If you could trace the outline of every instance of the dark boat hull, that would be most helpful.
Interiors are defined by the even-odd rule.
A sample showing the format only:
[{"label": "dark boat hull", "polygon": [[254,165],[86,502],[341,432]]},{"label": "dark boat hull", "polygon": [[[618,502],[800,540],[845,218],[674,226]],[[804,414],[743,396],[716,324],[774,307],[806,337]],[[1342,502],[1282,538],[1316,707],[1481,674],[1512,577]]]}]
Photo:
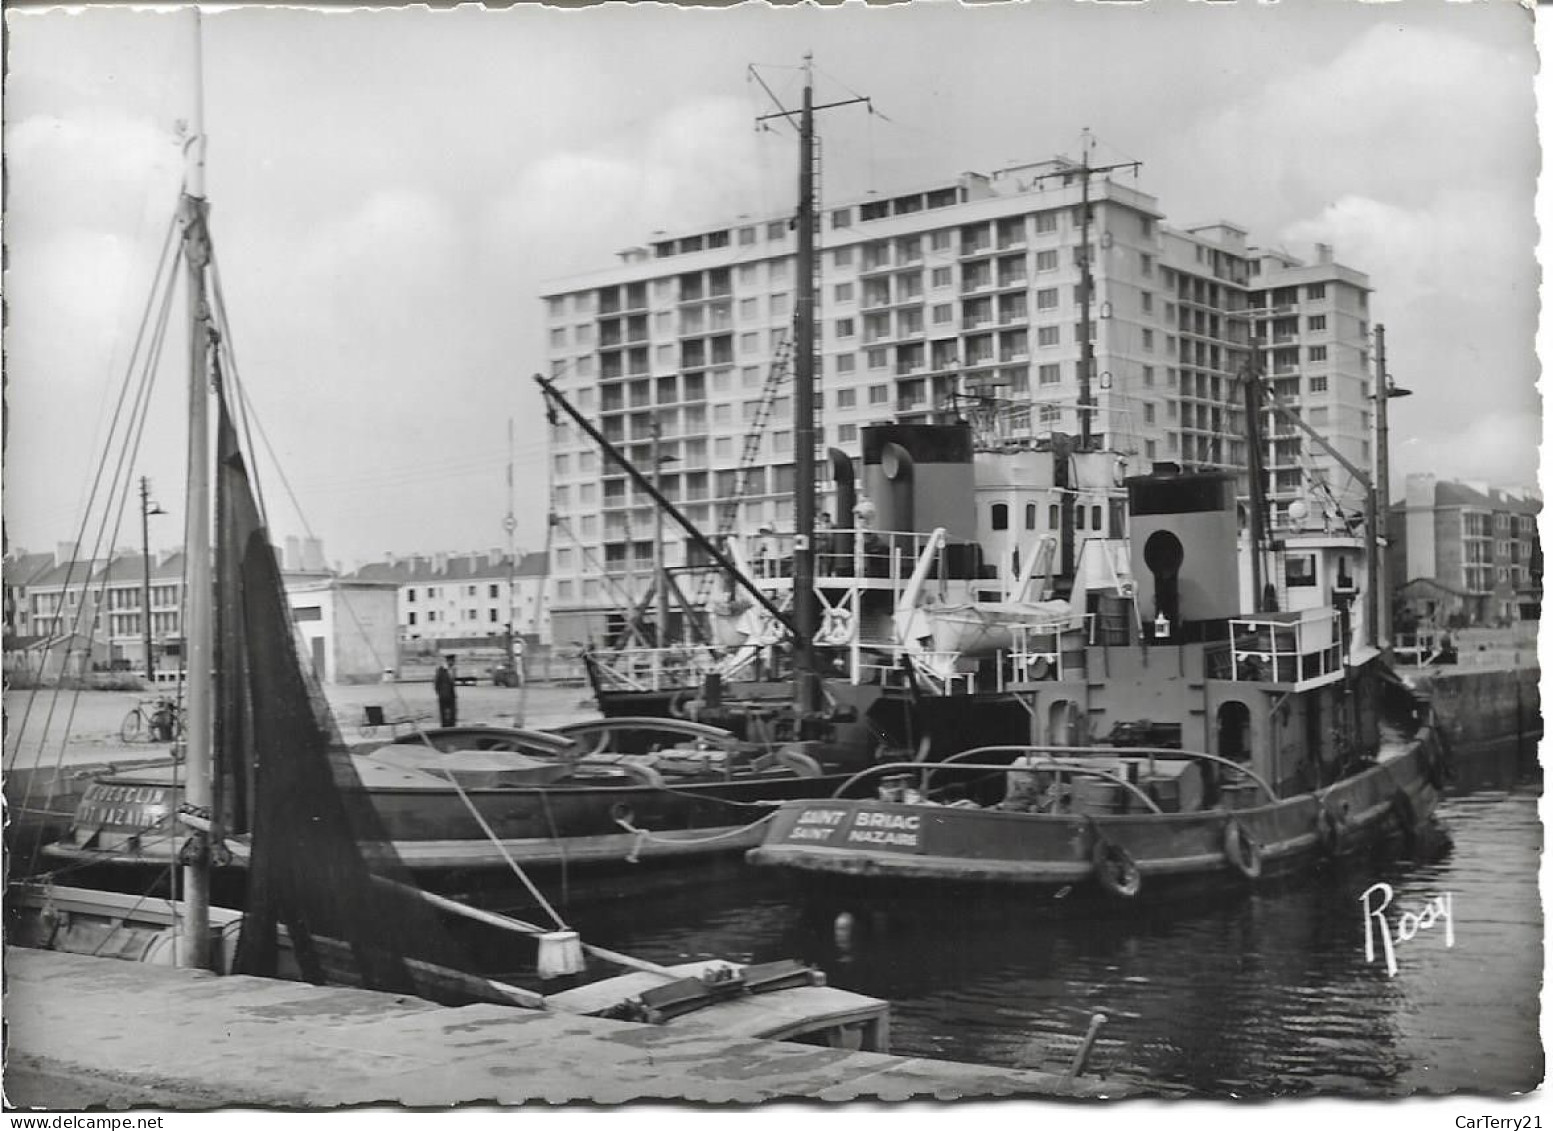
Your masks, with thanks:
[{"label": "dark boat hull", "polygon": [[[692,858],[740,852],[757,845],[776,804],[791,799],[829,795],[847,779],[845,775],[806,776],[767,774],[747,778],[655,786],[640,784],[482,788],[371,787],[368,791],[386,834],[403,863],[415,872],[502,870],[511,861],[524,866],[577,866],[672,858]],[[104,776],[90,790],[67,837],[44,848],[45,856],[79,863],[166,869],[189,833],[170,826],[182,795],[170,769]],[[244,841],[233,837],[231,869],[245,868]]]},{"label": "dark boat hull", "polygon": [[751,864],[783,869],[817,890],[863,892],[884,897],[940,895],[947,889],[1002,890],[1029,905],[1046,904],[1054,911],[1090,905],[1097,899],[1124,906],[1242,889],[1304,871],[1396,835],[1411,840],[1422,836],[1439,797],[1431,733],[1416,735],[1406,751],[1320,790],[1262,805],[1181,813],[1021,813],[994,809],[851,800],[797,801],[785,804],[771,823],[762,845],[746,854]]}]

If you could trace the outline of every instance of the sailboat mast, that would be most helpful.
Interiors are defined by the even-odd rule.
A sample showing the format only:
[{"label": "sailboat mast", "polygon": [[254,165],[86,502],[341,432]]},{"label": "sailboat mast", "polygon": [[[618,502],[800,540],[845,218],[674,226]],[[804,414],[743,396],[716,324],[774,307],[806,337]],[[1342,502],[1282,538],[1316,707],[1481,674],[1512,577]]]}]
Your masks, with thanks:
[{"label": "sailboat mast", "polygon": [[[207,816],[213,803],[213,669],[214,649],[211,480],[208,355],[211,338],[210,314],[205,291],[205,273],[209,258],[204,175],[203,77],[200,16],[194,9],[194,90],[186,156],[185,189],[181,204],[189,325],[189,425],[187,450],[185,663],[188,676],[185,802]],[[178,952],[179,965],[196,969],[210,966],[209,910],[210,906],[209,859],[203,833],[194,834],[202,850],[182,869],[186,918]]]},{"label": "sailboat mast", "polygon": [[821,703],[813,650],[816,616],[814,587],[815,473],[814,328],[815,309],[814,118],[811,58],[806,56],[800,135],[798,202],[797,293],[795,347],[795,524],[793,590],[793,651],[796,705],[801,717],[817,712]]}]

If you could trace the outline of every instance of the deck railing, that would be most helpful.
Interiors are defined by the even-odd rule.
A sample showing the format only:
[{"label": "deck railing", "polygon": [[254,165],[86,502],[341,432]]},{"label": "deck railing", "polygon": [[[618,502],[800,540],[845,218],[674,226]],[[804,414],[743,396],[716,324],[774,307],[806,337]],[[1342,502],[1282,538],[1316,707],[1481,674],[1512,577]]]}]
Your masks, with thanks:
[{"label": "deck railing", "polygon": [[1233,663],[1230,677],[1236,681],[1289,683],[1294,684],[1320,679],[1342,671],[1341,619],[1335,610],[1323,609],[1298,613],[1274,614],[1230,620]]},{"label": "deck railing", "polygon": [[696,686],[719,662],[712,649],[707,645],[682,644],[659,648],[649,647],[628,648],[592,653],[590,660],[602,686],[613,689],[639,691],[656,691]]}]

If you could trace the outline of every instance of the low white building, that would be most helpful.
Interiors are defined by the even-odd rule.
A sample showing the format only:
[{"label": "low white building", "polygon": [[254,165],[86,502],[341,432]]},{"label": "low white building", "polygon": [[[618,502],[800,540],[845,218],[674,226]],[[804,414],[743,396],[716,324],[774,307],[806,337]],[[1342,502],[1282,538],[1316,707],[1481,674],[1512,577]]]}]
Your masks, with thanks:
[{"label": "low white building", "polygon": [[391,582],[326,576],[307,578],[287,577],[286,593],[303,661],[310,661],[321,682],[339,684],[376,682],[397,665],[397,586]]},{"label": "low white building", "polygon": [[399,643],[412,650],[437,650],[440,642],[458,642],[462,646],[475,639],[504,640],[508,629],[532,644],[549,645],[551,638],[547,558],[543,553],[523,553],[514,561],[501,551],[485,553],[441,553],[389,559],[364,565],[345,579],[390,584],[397,590],[397,626]]}]

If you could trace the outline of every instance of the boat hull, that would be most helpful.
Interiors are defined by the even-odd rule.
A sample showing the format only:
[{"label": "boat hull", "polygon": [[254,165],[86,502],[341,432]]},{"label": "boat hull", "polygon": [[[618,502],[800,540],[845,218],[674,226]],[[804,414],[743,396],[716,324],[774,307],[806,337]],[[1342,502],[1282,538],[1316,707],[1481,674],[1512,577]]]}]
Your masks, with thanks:
[{"label": "boat hull", "polygon": [[1319,791],[1260,805],[1179,813],[1026,813],[987,808],[836,799],[785,803],[771,823],[762,845],[745,856],[753,865],[783,869],[816,886],[899,894],[938,894],[944,887],[1018,889],[1022,895],[1046,900],[1055,908],[1086,905],[1094,896],[1125,905],[1216,891],[1230,892],[1307,869],[1393,836],[1420,838],[1438,801],[1426,735],[1415,738],[1406,751]]},{"label": "boat hull", "polygon": [[[396,772],[390,768],[367,771],[364,783],[387,836],[404,865],[419,873],[507,869],[509,860],[524,866],[587,866],[659,859],[694,858],[741,852],[760,843],[764,823],[782,800],[829,795],[846,780],[845,774],[808,777],[776,773],[731,780],[677,784],[671,778],[663,788],[642,784],[481,788],[427,787],[419,781],[402,787],[373,782]],[[171,768],[103,777],[87,793],[70,834],[43,849],[45,856],[75,863],[166,869],[189,833],[170,824],[183,795]],[[230,869],[246,868],[245,840],[232,837]]]}]

